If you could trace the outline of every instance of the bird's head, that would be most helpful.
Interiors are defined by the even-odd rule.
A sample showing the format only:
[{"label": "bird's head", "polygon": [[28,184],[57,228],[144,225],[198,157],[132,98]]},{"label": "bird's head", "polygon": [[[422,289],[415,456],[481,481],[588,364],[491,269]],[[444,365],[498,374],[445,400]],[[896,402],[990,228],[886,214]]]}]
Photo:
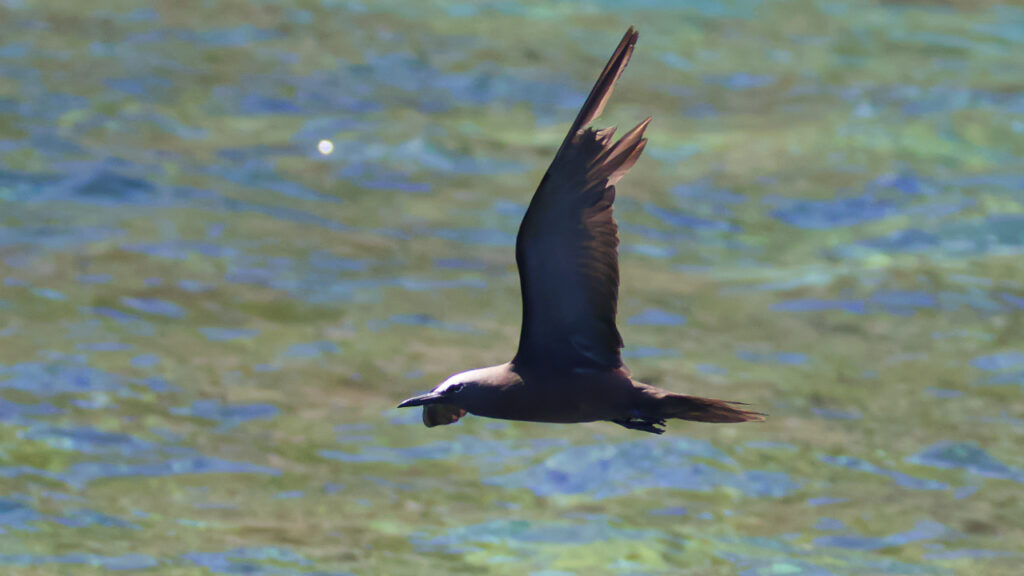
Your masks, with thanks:
[{"label": "bird's head", "polygon": [[424,394],[412,397],[400,403],[399,408],[423,406],[423,423],[429,427],[454,423],[464,416],[473,404],[473,399],[479,397],[483,390],[484,385],[475,378],[474,370],[453,375],[429,392]]}]

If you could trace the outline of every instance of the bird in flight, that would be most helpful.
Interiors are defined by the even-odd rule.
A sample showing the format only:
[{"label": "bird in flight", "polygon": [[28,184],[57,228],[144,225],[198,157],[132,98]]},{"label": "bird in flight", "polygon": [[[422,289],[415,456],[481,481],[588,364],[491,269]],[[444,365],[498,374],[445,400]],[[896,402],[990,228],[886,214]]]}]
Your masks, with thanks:
[{"label": "bird in flight", "polygon": [[704,422],[729,423],[764,420],[764,414],[743,409],[739,403],[678,394],[633,380],[620,355],[623,342],[616,325],[618,286],[618,231],[612,208],[618,182],[636,162],[647,143],[643,136],[650,117],[613,142],[614,127],[596,131],[588,126],[601,113],[630,58],[639,34],[631,26],[602,72],[532,198],[517,235],[516,254],[523,304],[519,349],[509,363],[457,373],[429,392],[403,401],[398,407],[423,406],[423,423],[428,427],[454,423],[467,414],[500,419],[557,423],[610,421],[630,429],[662,434],[667,418]]}]

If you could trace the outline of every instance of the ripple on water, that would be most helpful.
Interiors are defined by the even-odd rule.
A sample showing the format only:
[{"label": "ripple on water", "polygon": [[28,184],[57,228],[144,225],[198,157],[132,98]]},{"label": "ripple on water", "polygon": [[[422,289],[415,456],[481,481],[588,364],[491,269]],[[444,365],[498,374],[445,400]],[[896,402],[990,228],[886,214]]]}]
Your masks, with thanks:
[{"label": "ripple on water", "polygon": [[589,517],[585,523],[573,522],[544,522],[510,519],[496,520],[482,524],[459,527],[433,538],[413,537],[412,541],[419,549],[427,551],[442,551],[453,554],[462,554],[480,550],[489,545],[499,545],[524,554],[535,554],[537,544],[556,546],[578,546],[599,542],[618,540],[664,540],[669,536],[656,530],[613,527],[606,517]]},{"label": "ripple on water", "polygon": [[[536,441],[531,444],[516,445],[509,442],[482,439],[475,436],[459,436],[447,441],[439,442],[404,448],[392,448],[377,446],[364,446],[357,452],[346,452],[334,450],[323,450],[318,453],[323,457],[343,462],[364,463],[374,462],[401,463],[413,460],[444,460],[471,457],[476,464],[497,464],[520,460],[533,454],[548,443],[541,441]],[[418,425],[420,419],[417,413],[414,421],[410,420],[409,425]]]},{"label": "ripple on water", "polygon": [[908,458],[908,462],[921,465],[947,469],[960,469],[980,476],[1010,480],[1024,484],[1024,471],[1007,465],[992,456],[985,450],[973,443],[955,442],[946,441],[934,445]]},{"label": "ripple on water", "polygon": [[8,530],[31,531],[35,531],[39,529],[33,524],[44,519],[44,517],[27,503],[14,498],[0,498],[0,534]]},{"label": "ripple on water", "polygon": [[86,364],[67,359],[66,361],[45,363],[29,362],[6,366],[0,365],[0,388],[21,390],[33,394],[38,397],[50,397],[61,394],[84,394],[108,392],[123,396],[132,396],[131,389],[120,376],[90,366]]},{"label": "ripple on water", "polygon": [[186,311],[181,307],[173,302],[152,298],[130,297],[122,297],[120,300],[121,304],[130,309],[152,315],[170,318],[179,319],[185,317]]},{"label": "ripple on water", "polygon": [[669,312],[656,308],[647,308],[639,314],[633,316],[627,319],[626,324],[633,325],[664,326],[670,325],[675,326],[683,326],[686,322],[686,318],[682,315]]},{"label": "ripple on water", "polygon": [[152,557],[140,554],[130,554],[119,556],[107,556],[85,553],[73,553],[60,555],[0,554],[0,564],[23,566],[38,566],[50,564],[73,565],[80,565],[94,567],[100,567],[107,570],[146,570],[158,566],[158,561]]},{"label": "ripple on water", "polygon": [[999,372],[1024,367],[1024,351],[1005,351],[976,357],[969,362],[972,366],[981,370],[993,372]]},{"label": "ripple on water", "polygon": [[701,231],[732,232],[739,232],[741,229],[737,226],[725,220],[711,220],[690,215],[683,212],[668,210],[649,203],[645,208],[646,212],[666,224],[675,227]]},{"label": "ripple on water", "polygon": [[170,408],[170,412],[177,415],[190,416],[218,422],[221,424],[219,430],[229,428],[250,420],[269,420],[274,418],[281,412],[275,405],[258,403],[246,404],[227,404],[215,399],[195,400],[190,406]]},{"label": "ripple on water", "polygon": [[37,416],[49,416],[62,413],[63,411],[49,403],[44,402],[31,404],[13,402],[0,398],[0,422],[19,424],[24,424],[32,422],[32,417]]},{"label": "ripple on water", "polygon": [[736,469],[736,464],[724,453],[706,442],[681,438],[660,438],[619,444],[604,444],[569,447],[546,459],[542,464],[517,472],[487,478],[484,482],[508,488],[527,489],[540,496],[589,494],[596,498],[606,498],[652,488],[665,488],[698,491],[709,491],[727,487],[735,489],[750,497],[781,497],[795,490],[799,485],[782,472],[730,470],[703,462],[708,459]]},{"label": "ripple on water", "polygon": [[887,477],[894,481],[901,487],[918,490],[943,490],[950,487],[945,483],[925,478],[921,478],[897,471],[884,468],[858,458],[847,456],[820,456],[819,459],[823,462],[830,465]]},{"label": "ripple on water", "polygon": [[677,357],[681,355],[677,350],[671,349],[667,349],[649,346],[627,346],[622,353],[623,358],[630,359],[665,357]]},{"label": "ripple on water", "polygon": [[856,535],[829,535],[816,538],[813,542],[816,546],[825,546],[866,551],[872,551],[884,548],[904,546],[911,543],[946,539],[955,535],[947,527],[937,522],[929,520],[918,521],[913,528],[908,531],[879,537],[871,537]]},{"label": "ripple on water", "polygon": [[774,217],[797,228],[826,230],[857,225],[888,217],[898,212],[898,206],[891,201],[877,198],[870,194],[859,196],[823,200],[795,199],[776,199],[775,203],[779,206],[773,213]]},{"label": "ripple on water", "polygon": [[47,476],[56,478],[77,489],[83,489],[96,480],[126,477],[155,477],[185,475],[218,474],[248,474],[278,476],[282,473],[277,469],[250,463],[230,461],[199,454],[182,447],[179,451],[187,455],[163,460],[139,463],[103,461],[84,462],[76,463],[62,473]]},{"label": "ripple on water", "polygon": [[932,258],[969,256],[990,253],[1018,253],[1024,250],[1024,214],[996,214],[984,217],[955,219],[926,230],[915,228],[901,230],[839,248],[835,251],[840,257],[855,258],[861,256],[866,249],[888,253],[926,253]]},{"label": "ripple on water", "polygon": [[[285,548],[275,547],[245,547],[222,552],[192,552],[181,556],[184,560],[218,574],[265,576],[303,575],[308,573],[300,569],[312,566],[312,562],[299,554]],[[317,576],[345,576],[341,573],[328,573],[316,571]]]},{"label": "ripple on water", "polygon": [[806,354],[794,352],[759,352],[748,350],[740,350],[735,352],[736,357],[747,362],[756,363],[769,363],[794,366],[808,363],[809,358]]},{"label": "ripple on water", "polygon": [[116,454],[127,457],[150,453],[159,448],[158,445],[127,434],[105,431],[87,427],[64,427],[41,424],[19,431],[19,436],[24,439],[41,441],[55,448],[68,451],[89,454]]},{"label": "ripple on water", "polygon": [[429,327],[452,332],[469,334],[480,333],[480,330],[466,324],[447,322],[441,321],[428,314],[402,314],[390,316],[387,320],[372,320],[367,322],[367,327],[373,331],[378,331],[392,325],[417,326]]},{"label": "ripple on water", "polygon": [[336,343],[329,341],[315,341],[313,342],[308,342],[292,344],[284,353],[284,358],[315,358],[338,353],[342,350]]},{"label": "ripple on water", "polygon": [[213,327],[206,327],[197,329],[208,340],[212,342],[223,342],[239,340],[248,340],[258,335],[259,331],[255,329],[244,329]]}]

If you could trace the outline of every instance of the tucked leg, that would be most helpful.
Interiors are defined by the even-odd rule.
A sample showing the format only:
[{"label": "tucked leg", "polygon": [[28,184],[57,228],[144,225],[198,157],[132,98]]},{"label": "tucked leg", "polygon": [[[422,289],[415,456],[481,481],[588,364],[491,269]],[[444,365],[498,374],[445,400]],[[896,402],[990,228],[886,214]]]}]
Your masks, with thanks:
[{"label": "tucked leg", "polygon": [[666,421],[660,418],[642,417],[632,417],[628,418],[616,419],[610,421],[629,429],[644,431],[656,434],[663,434]]}]

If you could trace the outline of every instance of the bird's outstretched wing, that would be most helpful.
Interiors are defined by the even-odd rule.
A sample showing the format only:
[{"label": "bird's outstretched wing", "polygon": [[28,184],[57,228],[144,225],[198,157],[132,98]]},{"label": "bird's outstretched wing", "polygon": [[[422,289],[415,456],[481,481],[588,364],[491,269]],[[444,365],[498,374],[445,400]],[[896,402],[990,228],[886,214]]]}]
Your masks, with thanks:
[{"label": "bird's outstretched wing", "polygon": [[601,112],[632,53],[639,34],[631,27],[626,33],[592,90],[534,195],[519,230],[515,247],[523,301],[523,316],[519,348],[515,363],[574,369],[610,369],[622,367],[620,351],[623,344],[615,323],[618,287],[617,225],[613,217],[614,185],[636,162],[647,141],[642,137],[649,118],[613,143],[614,127],[598,131],[587,127]]}]

